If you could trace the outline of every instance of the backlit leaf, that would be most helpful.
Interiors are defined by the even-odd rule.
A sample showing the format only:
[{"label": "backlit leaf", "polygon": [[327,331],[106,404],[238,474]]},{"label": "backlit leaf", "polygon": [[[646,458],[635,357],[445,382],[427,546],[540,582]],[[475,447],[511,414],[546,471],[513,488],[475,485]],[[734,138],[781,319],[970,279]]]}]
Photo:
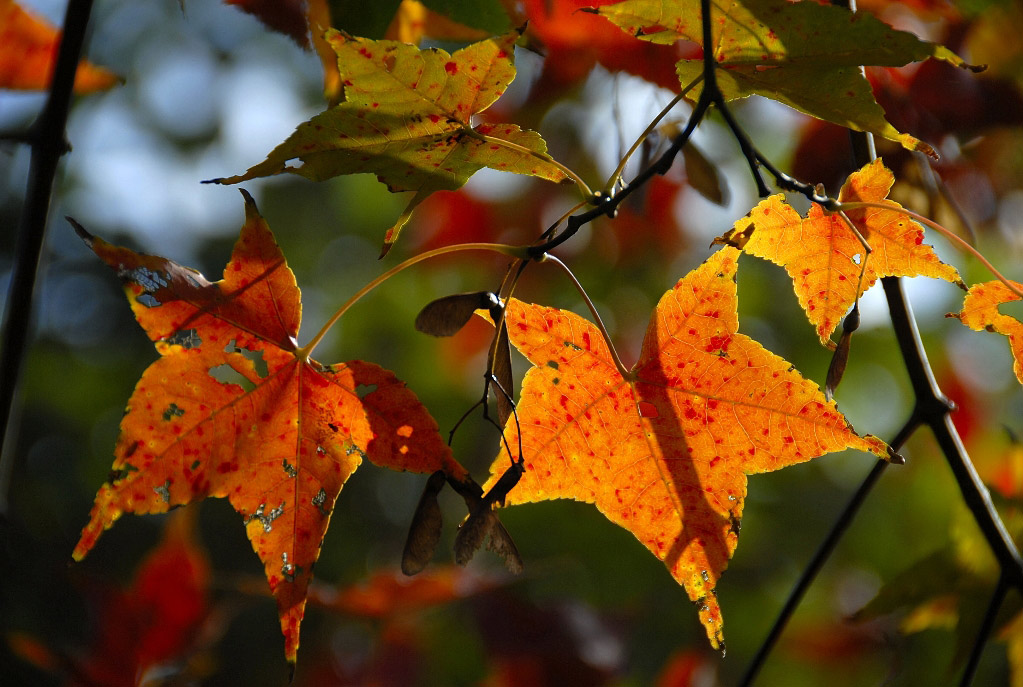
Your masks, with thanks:
[{"label": "backlit leaf", "polygon": [[[61,38],[61,32],[42,19],[26,11],[17,3],[12,0],[0,0],[0,88],[18,90],[45,90],[49,88]],[[76,93],[82,94],[105,90],[117,84],[119,79],[114,73],[82,60],[76,71],[74,89]]]},{"label": "backlit leaf", "polygon": [[[830,336],[855,300],[881,276],[928,276],[963,285],[955,268],[940,261],[930,246],[923,243],[923,228],[898,211],[871,208],[851,210],[847,214],[872,249],[868,259],[859,240],[839,215],[827,213],[816,204],[811,207],[806,218],[802,217],[777,194],[762,201],[745,217],[736,222],[733,228],[714,242],[736,246],[748,253],[783,266],[792,278],[796,294],[811,323],[815,325],[822,344],[834,348]],[[882,202],[895,208],[902,207],[893,201],[884,201],[895,179],[878,159],[851,175],[843,186],[839,198],[842,202]],[[862,287],[857,291],[862,269]]]},{"label": "backlit leaf", "polygon": [[126,408],[109,481],[102,486],[73,555],[79,561],[123,513],[157,513],[211,496],[226,497],[243,517],[249,539],[262,562],[278,606],[289,662],[295,659],[310,577],[340,489],[365,458],[390,469],[431,473],[440,469],[453,480],[469,479],[439,435],[434,421],[412,392],[389,371],[362,361],[326,366],[304,357],[296,342],[301,312],[300,291],[281,251],[250,197],[246,196],[246,220],[222,280],[211,284],[200,273],[167,260],[116,247],[79,229],[87,244],[120,275],[137,319],[162,356],[144,372]]},{"label": "backlit leaf", "polygon": [[[392,192],[409,191],[415,192],[405,211],[385,237],[385,253],[414,208],[434,191],[459,189],[473,173],[484,167],[540,177],[555,182],[566,181],[566,174],[546,153],[546,144],[538,133],[510,124],[473,123],[472,118],[499,98],[514,77],[513,51],[518,32],[473,44],[451,55],[437,47],[424,50],[394,41],[373,41],[331,31],[327,37],[337,54],[344,87],[345,101],[301,124],[289,138],[270,153],[267,159],[241,175],[213,181],[228,184],[287,171],[317,181],[343,174],[373,172]],[[288,166],[293,159],[301,160],[301,166]]]},{"label": "backlit leaf", "polygon": [[[999,305],[1020,300],[1019,296],[1011,291],[1006,285],[998,280],[971,286],[965,298],[961,312],[947,315],[957,318],[965,325],[975,330],[988,330],[1007,336],[1014,361],[1014,371],[1018,380],[1023,384],[1023,323],[1013,317],[999,312]],[[1012,282],[1019,289],[1023,289],[1023,284]]]},{"label": "backlit leaf", "polygon": [[565,498],[594,503],[607,518],[630,531],[665,565],[698,608],[699,617],[713,646],[722,644],[722,618],[714,589],[736,546],[748,474],[770,471],[848,447],[886,456],[888,447],[874,436],[857,436],[833,402],[826,401],[818,387],[756,342],[738,332],[736,285],[737,249],[726,246],[664,294],[651,318],[639,360],[626,379],[620,374],[597,327],[574,313],[511,300],[506,315],[511,342],[534,364],[524,378],[516,423],[510,421],[505,430],[513,455],[503,449],[491,468],[488,491],[518,456],[520,438],[525,471],[518,485],[506,496],[508,505]]},{"label": "backlit leaf", "polygon": [[[815,2],[788,2],[784,0],[734,0],[712,4],[712,29],[713,55],[718,64],[717,82],[725,98],[731,100],[757,94],[775,99],[807,114],[857,130],[866,131],[897,141],[907,148],[935,154],[929,145],[897,130],[886,121],[883,109],[876,103],[860,66],[899,66],[933,57],[964,68],[969,65],[945,47],[921,40],[909,33],[896,30],[867,13],[852,13],[844,9]],[[669,44],[682,39],[703,44],[700,0],[629,0],[600,8],[599,12],[630,34],[657,43]],[[702,74],[703,64],[698,58],[678,62],[679,81],[686,85]]]}]

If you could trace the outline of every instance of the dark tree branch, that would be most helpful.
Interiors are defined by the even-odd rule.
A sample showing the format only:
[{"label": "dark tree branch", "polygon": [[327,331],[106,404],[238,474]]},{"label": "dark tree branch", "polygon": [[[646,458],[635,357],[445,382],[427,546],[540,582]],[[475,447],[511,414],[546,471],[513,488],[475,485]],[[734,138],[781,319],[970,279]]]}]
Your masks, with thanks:
[{"label": "dark tree branch", "polygon": [[[63,34],[48,99],[39,117],[33,125],[28,136],[32,151],[25,203],[15,247],[14,260],[0,337],[3,343],[0,353],[0,451],[4,447],[32,320],[32,304],[35,281],[47,223],[53,184],[59,160],[69,149],[65,131],[76,70],[81,57],[87,25],[93,0],[70,0],[66,10]],[[0,482],[9,473],[8,456],[0,456]],[[0,495],[0,514],[6,509],[6,489]]]},{"label": "dark tree branch", "polygon": [[[1002,567],[999,583],[961,684],[969,685],[1006,588],[1009,584],[1023,590],[1023,562],[966,452],[950,416],[954,407],[938,386],[921,340],[916,322],[899,278],[882,278],[893,328],[915,396],[914,410],[910,419],[892,445],[896,450],[921,425],[930,426],[953,472],[965,501]],[[745,686],[752,684],[806,591],[835,547],[865,498],[884,470],[886,463],[880,462],[871,472],[849,502],[796,584],[772,627],[739,684]],[[872,135],[861,132],[850,132],[854,164],[859,168],[877,158]],[[805,193],[796,181],[768,166],[780,186],[789,190]],[[832,0],[834,4],[854,9],[851,0]],[[767,160],[759,159],[766,166]]]},{"label": "dark tree branch", "polygon": [[998,561],[1009,585],[1023,591],[1023,560],[995,508],[987,490],[974,467],[951,419],[952,405],[940,390],[935,380],[899,278],[884,278],[882,282],[891,315],[893,327],[916,397],[916,409],[923,423],[930,427],[951,469],[966,503]]},{"label": "dark tree branch", "polygon": [[998,613],[1009,587],[1007,577],[1004,571],[999,576],[998,583],[987,608],[960,682],[960,687],[969,687],[972,683],[984,648],[992,632]]},{"label": "dark tree branch", "polygon": [[[889,461],[879,460],[849,500],[795,584],[767,635],[738,683],[739,687],[747,687],[753,683],[804,596],[835,549],[888,465]],[[922,423],[914,412],[889,445],[897,452]]]}]

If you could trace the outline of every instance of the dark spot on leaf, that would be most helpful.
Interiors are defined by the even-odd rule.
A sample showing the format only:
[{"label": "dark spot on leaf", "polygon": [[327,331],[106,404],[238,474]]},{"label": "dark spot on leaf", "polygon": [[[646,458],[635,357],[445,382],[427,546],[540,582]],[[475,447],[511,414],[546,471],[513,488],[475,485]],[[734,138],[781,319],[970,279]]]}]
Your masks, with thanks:
[{"label": "dark spot on leaf", "polygon": [[162,417],[164,421],[170,421],[174,417],[180,417],[185,414],[185,410],[179,407],[175,403],[171,403],[163,413]]},{"label": "dark spot on leaf", "polygon": [[295,478],[298,474],[298,468],[288,463],[285,457],[282,461],[282,465],[283,469],[287,476],[291,478]]},{"label": "dark spot on leaf", "polygon": [[[129,463],[125,463],[124,466],[119,469],[111,470],[107,480],[109,483],[113,483],[125,478],[129,474],[132,472],[137,472],[139,468]],[[134,445],[137,449],[138,444]]]},{"label": "dark spot on leaf", "polygon": [[326,506],[327,495],[324,489],[322,487],[313,498],[312,496],[311,502],[319,511],[324,516],[328,516],[330,512],[329,507]]},{"label": "dark spot on leaf", "polygon": [[164,340],[167,344],[174,345],[179,345],[187,350],[196,348],[202,345],[202,341],[195,329],[190,329],[179,331]]}]

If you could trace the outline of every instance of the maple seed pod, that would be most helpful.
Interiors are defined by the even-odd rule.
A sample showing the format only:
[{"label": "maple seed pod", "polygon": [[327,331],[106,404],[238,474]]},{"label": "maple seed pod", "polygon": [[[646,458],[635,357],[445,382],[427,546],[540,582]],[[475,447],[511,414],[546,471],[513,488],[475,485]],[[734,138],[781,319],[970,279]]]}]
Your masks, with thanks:
[{"label": "maple seed pod", "polygon": [[850,353],[852,333],[858,329],[860,321],[858,302],[844,320],[842,335],[833,355],[826,377],[825,394],[826,400],[831,401],[844,374]]},{"label": "maple seed pod", "polygon": [[451,295],[437,299],[426,305],[417,316],[415,322],[416,330],[433,336],[442,337],[452,336],[464,326],[478,309],[501,308],[501,302],[493,292],[482,291]]},{"label": "maple seed pod", "polygon": [[509,534],[490,506],[484,505],[481,509],[471,515],[460,528],[455,540],[455,560],[458,565],[466,566],[488,537],[487,549],[497,554],[503,558],[507,569],[514,574],[520,574],[524,568],[521,557]]},{"label": "maple seed pod", "polygon": [[481,498],[471,496],[464,498],[470,510],[470,515],[460,528],[455,540],[455,561],[460,565],[465,566],[488,537],[487,549],[502,557],[508,570],[514,574],[520,574],[524,568],[521,557],[513,541],[494,511],[494,505],[498,503],[503,505],[507,495],[518,482],[525,470],[521,462],[513,463],[486,495]]},{"label": "maple seed pod", "polygon": [[446,483],[446,474],[439,470],[430,475],[414,514],[404,549],[401,564],[402,572],[409,577],[422,571],[432,558],[440,538],[442,525],[442,516],[437,496]]}]

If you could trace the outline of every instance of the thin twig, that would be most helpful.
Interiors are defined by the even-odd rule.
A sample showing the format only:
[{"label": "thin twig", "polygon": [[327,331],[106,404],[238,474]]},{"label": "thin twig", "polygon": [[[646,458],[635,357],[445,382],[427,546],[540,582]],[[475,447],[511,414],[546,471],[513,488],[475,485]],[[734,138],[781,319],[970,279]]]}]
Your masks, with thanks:
[{"label": "thin twig", "polygon": [[609,178],[604,188],[604,194],[611,195],[618,184],[628,162],[636,151],[651,134],[660,122],[689,92],[693,88],[703,80],[702,73],[691,82],[662,109],[639,136],[622,158],[618,166]]},{"label": "thin twig", "polygon": [[865,208],[887,210],[905,215],[922,224],[937,231],[962,250],[976,257],[991,274],[1017,296],[1023,299],[1023,291],[1001,273],[983,254],[972,245],[956,234],[938,223],[899,205],[893,203],[857,202],[840,203],[840,208],[844,210],[851,210]]},{"label": "thin twig", "polygon": [[482,243],[465,243],[440,247],[414,256],[406,260],[383,273],[364,286],[338,308],[308,344],[295,350],[295,355],[303,360],[308,360],[314,350],[333,326],[347,311],[351,307],[372,290],[398,273],[422,261],[450,253],[471,250],[479,250],[495,252],[514,257],[521,257],[524,249],[504,244]]},{"label": "thin twig", "polygon": [[572,170],[549,155],[501,138],[487,135],[473,129],[467,129],[466,133],[470,136],[494,145],[499,146],[518,153],[534,157],[558,168],[562,173],[576,184],[584,198],[592,198],[594,194],[584,180]]},{"label": "thin twig", "polygon": [[969,687],[972,683],[984,648],[990,636],[1001,605],[1008,590],[1007,576],[1003,570],[999,578],[997,585],[986,611],[962,676],[959,687]]},{"label": "thin twig", "polygon": [[13,465],[13,446],[4,453],[15,395],[17,390],[31,323],[33,294],[49,211],[54,179],[61,156],[69,150],[65,132],[76,70],[81,56],[93,0],[70,0],[66,9],[63,34],[48,98],[29,135],[32,151],[24,209],[15,248],[14,261],[6,303],[4,320],[0,335],[3,345],[0,351],[0,514],[6,511],[7,480]]},{"label": "thin twig", "polygon": [[566,273],[586,303],[607,346],[616,368],[623,378],[629,380],[633,378],[632,374],[623,364],[603,323],[598,311],[582,285],[568,266],[559,259],[552,255],[546,255],[543,261],[555,263]]},{"label": "thin twig", "polygon": [[[806,593],[852,523],[866,499],[890,462],[883,460],[879,460],[849,500],[791,590],[787,599],[766,636],[738,684],[739,687],[747,687],[752,684]],[[897,451],[920,425],[922,420],[914,412],[889,445]]]}]

